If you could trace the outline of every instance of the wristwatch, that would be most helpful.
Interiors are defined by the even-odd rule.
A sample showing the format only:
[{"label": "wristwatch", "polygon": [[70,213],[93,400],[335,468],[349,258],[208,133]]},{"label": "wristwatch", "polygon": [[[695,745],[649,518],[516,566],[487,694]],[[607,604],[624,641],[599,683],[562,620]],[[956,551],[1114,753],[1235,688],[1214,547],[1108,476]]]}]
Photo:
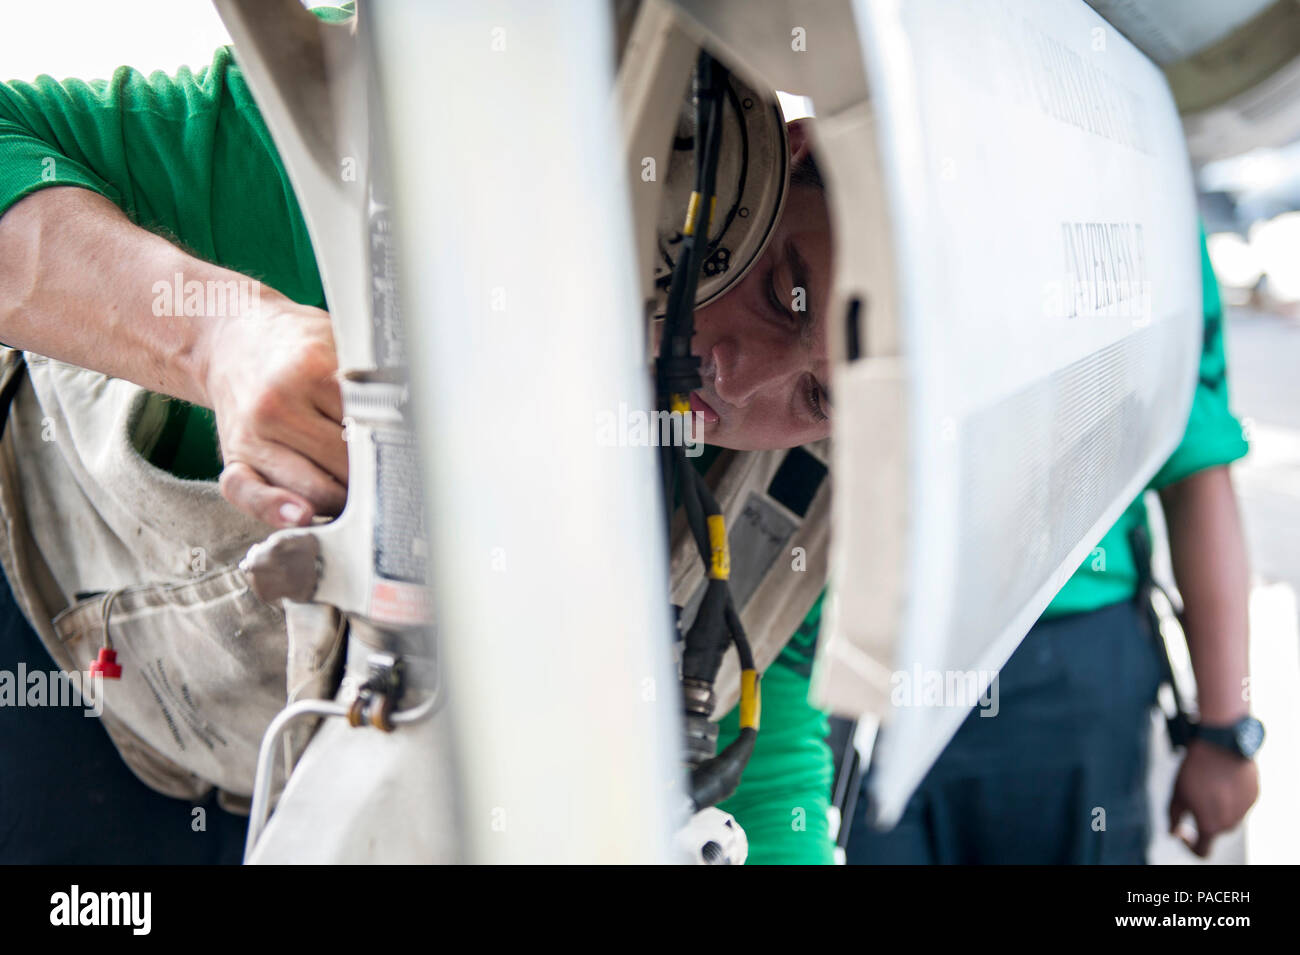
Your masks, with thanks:
[{"label": "wristwatch", "polygon": [[1264,725],[1257,719],[1251,716],[1246,716],[1227,726],[1212,726],[1195,723],[1192,728],[1192,739],[1199,739],[1247,759],[1252,759],[1264,740]]}]

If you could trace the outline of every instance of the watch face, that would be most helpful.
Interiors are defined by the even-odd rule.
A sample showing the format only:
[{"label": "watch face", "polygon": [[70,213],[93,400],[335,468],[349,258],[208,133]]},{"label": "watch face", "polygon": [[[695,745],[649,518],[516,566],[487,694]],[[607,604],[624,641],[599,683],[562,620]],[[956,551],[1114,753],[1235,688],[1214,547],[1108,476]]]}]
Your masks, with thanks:
[{"label": "watch face", "polygon": [[1260,721],[1252,717],[1246,717],[1237,723],[1234,728],[1234,732],[1238,748],[1244,757],[1253,757],[1262,743],[1264,736],[1264,730]]}]

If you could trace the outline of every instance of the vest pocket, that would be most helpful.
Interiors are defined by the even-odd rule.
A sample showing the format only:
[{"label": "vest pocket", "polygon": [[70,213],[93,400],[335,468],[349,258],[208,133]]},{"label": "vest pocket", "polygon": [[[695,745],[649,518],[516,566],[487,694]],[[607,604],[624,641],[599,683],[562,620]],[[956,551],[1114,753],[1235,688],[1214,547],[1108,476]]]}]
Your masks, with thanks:
[{"label": "vest pocket", "polygon": [[176,765],[229,793],[246,796],[252,792],[257,755],[264,729],[286,703],[287,632],[284,611],[257,598],[238,567],[225,567],[183,583],[136,586],[86,597],[54,618],[53,625],[63,646],[84,671],[105,645],[115,651],[121,678],[102,680],[103,710]]}]

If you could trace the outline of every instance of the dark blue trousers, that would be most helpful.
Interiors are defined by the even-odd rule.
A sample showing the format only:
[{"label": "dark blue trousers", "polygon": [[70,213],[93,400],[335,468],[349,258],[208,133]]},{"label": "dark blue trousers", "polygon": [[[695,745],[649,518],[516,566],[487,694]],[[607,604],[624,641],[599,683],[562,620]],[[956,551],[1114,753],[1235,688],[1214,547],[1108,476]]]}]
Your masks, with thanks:
[{"label": "dark blue trousers", "polygon": [[[83,706],[32,706],[0,705],[0,864],[199,864],[238,863],[242,856],[247,819],[221,810],[212,796],[197,804],[160,795],[140,782],[125,765],[98,719],[86,716]],[[0,572],[0,667],[17,679],[20,661],[28,671],[54,672],[58,669],[18,608],[7,581]]]},{"label": "dark blue trousers", "polygon": [[1146,784],[1151,711],[1160,681],[1161,663],[1145,616],[1135,601],[1037,623],[1005,665],[999,679],[999,712],[992,718],[973,710],[911,799],[899,824],[889,832],[876,831],[868,822],[866,780],[855,811],[847,849],[849,864],[1144,864],[1150,826]]}]

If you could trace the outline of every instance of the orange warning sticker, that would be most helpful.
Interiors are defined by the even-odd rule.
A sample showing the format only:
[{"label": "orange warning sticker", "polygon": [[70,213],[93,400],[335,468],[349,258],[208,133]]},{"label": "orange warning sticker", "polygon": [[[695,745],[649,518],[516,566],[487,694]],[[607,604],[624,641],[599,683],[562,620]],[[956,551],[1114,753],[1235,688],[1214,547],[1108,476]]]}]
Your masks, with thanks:
[{"label": "orange warning sticker", "polygon": [[372,588],[368,615],[374,622],[406,626],[412,626],[427,623],[431,620],[432,612],[431,602],[427,589],[421,585],[377,578]]}]

